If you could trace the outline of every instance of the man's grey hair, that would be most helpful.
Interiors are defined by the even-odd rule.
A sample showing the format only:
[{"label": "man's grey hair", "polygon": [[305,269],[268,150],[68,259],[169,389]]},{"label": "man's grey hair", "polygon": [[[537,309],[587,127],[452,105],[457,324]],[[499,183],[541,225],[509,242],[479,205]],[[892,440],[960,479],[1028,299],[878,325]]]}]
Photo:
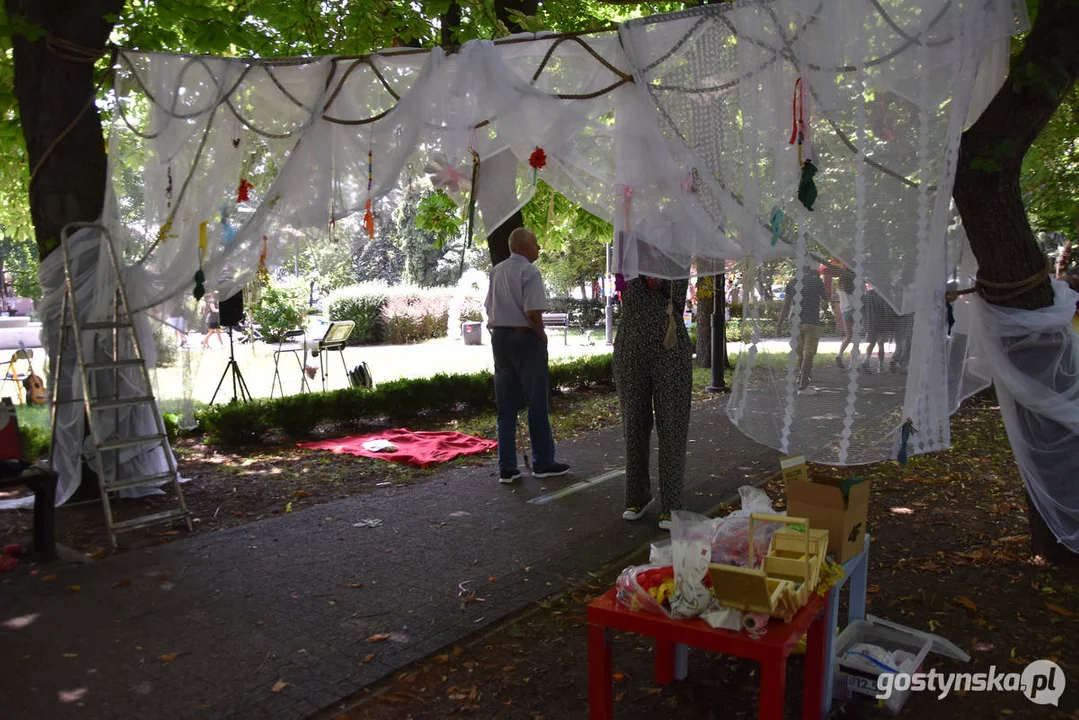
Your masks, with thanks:
[{"label": "man's grey hair", "polygon": [[508,247],[511,252],[518,253],[527,245],[531,242],[533,235],[532,231],[523,227],[518,227],[512,231],[508,239]]}]

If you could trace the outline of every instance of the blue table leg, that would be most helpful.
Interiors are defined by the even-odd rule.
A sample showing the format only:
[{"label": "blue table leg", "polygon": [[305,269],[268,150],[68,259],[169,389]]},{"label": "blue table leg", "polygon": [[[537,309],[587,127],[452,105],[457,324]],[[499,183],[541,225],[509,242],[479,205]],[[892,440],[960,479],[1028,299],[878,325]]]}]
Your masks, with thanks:
[{"label": "blue table leg", "polygon": [[827,660],[824,675],[824,683],[822,717],[826,717],[831,712],[835,666],[835,643],[838,625],[839,596],[844,585],[849,587],[849,595],[847,624],[865,617],[865,612],[870,536],[866,533],[863,552],[843,563],[844,576],[836,585],[830,595],[826,610],[828,614],[828,622],[825,646]]},{"label": "blue table leg", "polygon": [[678,681],[684,680],[688,675],[688,646],[684,644],[676,644],[674,654],[675,661],[674,668],[674,679]]}]

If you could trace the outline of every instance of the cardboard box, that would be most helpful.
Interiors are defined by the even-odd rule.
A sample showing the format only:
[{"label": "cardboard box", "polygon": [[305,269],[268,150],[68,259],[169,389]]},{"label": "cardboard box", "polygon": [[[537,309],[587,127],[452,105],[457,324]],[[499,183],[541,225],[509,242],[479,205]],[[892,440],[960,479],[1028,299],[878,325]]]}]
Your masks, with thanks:
[{"label": "cardboard box", "polygon": [[784,482],[788,483],[794,480],[808,481],[808,472],[804,456],[799,455],[781,458],[780,462],[782,477]]},{"label": "cardboard box", "polygon": [[841,564],[863,551],[870,486],[870,482],[866,479],[851,485],[845,500],[842,487],[845,480],[823,478],[815,480],[796,479],[787,483],[787,515],[809,518],[811,527],[829,530],[828,552]]}]

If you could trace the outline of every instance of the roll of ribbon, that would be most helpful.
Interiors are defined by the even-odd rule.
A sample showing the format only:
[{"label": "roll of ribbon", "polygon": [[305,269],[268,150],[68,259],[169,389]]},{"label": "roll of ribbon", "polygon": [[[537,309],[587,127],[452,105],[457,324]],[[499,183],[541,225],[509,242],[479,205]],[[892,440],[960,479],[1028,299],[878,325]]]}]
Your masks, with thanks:
[{"label": "roll of ribbon", "polygon": [[767,624],[769,616],[762,613],[743,613],[742,628],[751,633],[759,633],[763,631]]}]

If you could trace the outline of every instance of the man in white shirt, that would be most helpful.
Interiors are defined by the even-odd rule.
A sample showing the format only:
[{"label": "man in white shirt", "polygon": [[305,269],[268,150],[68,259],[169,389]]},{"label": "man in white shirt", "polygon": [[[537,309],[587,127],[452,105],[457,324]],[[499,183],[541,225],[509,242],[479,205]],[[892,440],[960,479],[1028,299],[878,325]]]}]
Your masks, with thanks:
[{"label": "man in white shirt", "polygon": [[511,256],[494,267],[485,303],[494,354],[500,482],[507,485],[522,477],[517,465],[516,441],[517,415],[522,404],[527,404],[534,477],[541,478],[563,475],[569,472],[569,465],[555,461],[555,447],[548,414],[548,364],[547,341],[542,316],[548,305],[540,272],[533,264],[540,254],[535,234],[525,228],[516,228],[509,237]]}]

